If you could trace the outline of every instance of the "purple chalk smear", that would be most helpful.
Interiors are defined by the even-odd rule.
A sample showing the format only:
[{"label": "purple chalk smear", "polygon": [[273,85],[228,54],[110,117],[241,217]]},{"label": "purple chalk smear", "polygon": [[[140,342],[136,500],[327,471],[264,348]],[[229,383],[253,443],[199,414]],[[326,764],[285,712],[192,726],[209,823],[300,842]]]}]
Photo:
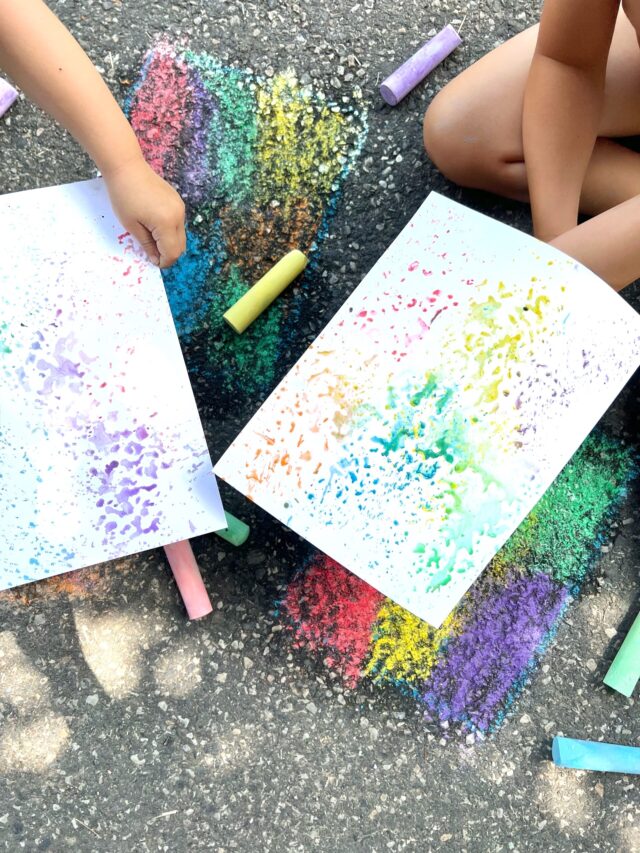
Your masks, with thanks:
[{"label": "purple chalk smear", "polygon": [[0,78],[0,117],[5,113],[18,97],[17,91],[4,79]]},{"label": "purple chalk smear", "polygon": [[470,596],[479,599],[472,602],[471,617],[463,626],[461,633],[452,637],[442,657],[430,675],[424,687],[424,698],[432,716],[442,722],[457,723],[474,730],[484,732],[489,730],[501,708],[508,704],[512,689],[527,674],[537,652],[565,604],[568,594],[565,588],[541,572],[533,577],[512,576],[503,584],[497,580],[495,590],[482,591],[481,585],[470,591]]},{"label": "purple chalk smear", "polygon": [[462,43],[462,39],[451,25],[447,25],[401,66],[382,82],[380,89],[381,97],[391,106],[395,106],[442,61],[457,47]]}]

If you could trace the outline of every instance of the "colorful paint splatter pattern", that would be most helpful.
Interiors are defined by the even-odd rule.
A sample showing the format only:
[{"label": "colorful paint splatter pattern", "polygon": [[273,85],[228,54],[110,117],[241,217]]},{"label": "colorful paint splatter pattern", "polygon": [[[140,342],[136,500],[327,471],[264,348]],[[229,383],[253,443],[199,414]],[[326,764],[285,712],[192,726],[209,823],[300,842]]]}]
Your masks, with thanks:
[{"label": "colorful paint splatter pattern", "polygon": [[433,193],[217,463],[215,473],[325,553],[424,620],[438,627],[542,495],[640,362],[640,322],[637,314],[591,273],[549,247]]},{"label": "colorful paint splatter pattern", "polygon": [[7,238],[23,248],[0,266],[3,349],[0,355],[1,400],[0,447],[0,515],[12,536],[0,539],[0,588],[6,588],[127,555],[218,528],[224,519],[211,469],[211,462],[159,274],[114,217],[102,179],[3,196],[0,200],[0,225]]},{"label": "colorful paint splatter pattern", "polygon": [[338,672],[350,687],[366,681],[408,692],[425,708],[425,716],[451,734],[482,736],[496,730],[527,683],[558,626],[566,607],[595,569],[603,536],[637,470],[635,450],[597,431],[584,444],[553,485],[440,628],[435,629],[385,597],[327,557],[318,555],[296,573],[279,608],[280,618],[291,633],[294,646],[321,658],[324,664]]}]

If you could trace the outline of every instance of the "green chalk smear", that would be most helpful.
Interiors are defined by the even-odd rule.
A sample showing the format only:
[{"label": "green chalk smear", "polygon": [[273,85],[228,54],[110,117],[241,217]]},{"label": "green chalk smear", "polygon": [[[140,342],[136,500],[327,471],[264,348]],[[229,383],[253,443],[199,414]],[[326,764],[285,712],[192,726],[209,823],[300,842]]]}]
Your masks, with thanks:
[{"label": "green chalk smear", "polygon": [[0,332],[3,333],[0,337],[0,354],[8,354],[12,352],[12,350],[8,343],[4,334],[8,332],[8,324],[4,322],[0,324]]},{"label": "green chalk smear", "polygon": [[187,50],[184,55],[189,65],[200,73],[203,84],[213,97],[217,106],[209,132],[210,143],[215,145],[211,162],[216,164],[216,175],[224,201],[240,208],[253,200],[255,185],[255,148],[257,136],[257,124],[255,110],[255,94],[250,88],[246,73],[222,67],[210,56]]},{"label": "green chalk smear", "polygon": [[443,568],[434,575],[426,586],[426,591],[431,592],[437,590],[448,584],[452,578],[451,572],[449,568]]},{"label": "green chalk smear", "polygon": [[[275,308],[266,310],[241,336],[228,328],[221,329],[219,341],[214,341],[207,355],[209,360],[214,362],[224,360],[228,351],[233,351],[234,369],[243,379],[242,389],[245,394],[253,394],[262,388],[273,384],[277,365],[277,355],[280,344],[280,331],[283,318],[282,312]],[[248,285],[237,266],[231,265],[227,268],[225,277],[220,276],[212,285],[220,300],[211,309],[211,325],[218,323],[221,304],[225,309],[232,305],[246,292]],[[223,379],[228,391],[237,386],[237,376],[226,372]]]},{"label": "green chalk smear", "polygon": [[527,566],[530,570],[544,572],[557,581],[570,584],[581,583],[590,567],[589,557],[607,519],[623,495],[634,463],[634,452],[610,437],[599,433],[590,435],[556,480],[495,558],[496,564]]}]

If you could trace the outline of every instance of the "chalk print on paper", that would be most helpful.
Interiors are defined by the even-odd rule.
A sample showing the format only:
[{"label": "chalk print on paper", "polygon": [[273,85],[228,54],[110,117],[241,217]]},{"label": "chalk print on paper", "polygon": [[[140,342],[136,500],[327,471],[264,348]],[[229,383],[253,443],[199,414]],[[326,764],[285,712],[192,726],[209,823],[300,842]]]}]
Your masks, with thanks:
[{"label": "chalk print on paper", "polygon": [[[177,265],[164,274],[168,296],[191,376],[204,382],[215,379],[219,392],[226,390],[225,406],[233,406],[250,395],[270,390],[277,375],[278,358],[299,340],[305,295],[326,284],[317,265],[318,249],[326,235],[343,184],[359,154],[366,136],[366,115],[358,93],[332,101],[318,88],[301,85],[291,70],[266,79],[247,71],[226,67],[208,54],[160,41],[148,52],[140,77],[128,99],[127,110],[147,160],[157,172],[178,187],[187,205],[188,249]],[[239,337],[222,320],[223,313],[288,250],[298,248],[311,258],[299,288],[292,288]]]},{"label": "chalk print on paper", "polygon": [[340,564],[422,620],[438,627],[536,504],[640,364],[640,316],[602,281],[567,256],[521,233],[432,193],[419,211],[217,463],[215,473]]},{"label": "chalk print on paper", "polygon": [[0,590],[219,529],[225,523],[211,462],[159,271],[148,262],[114,217],[101,179],[0,197],[0,232],[13,250],[0,258],[1,343],[0,348],[0,522]]},{"label": "chalk print on paper", "polygon": [[637,476],[637,451],[600,428],[592,434],[439,629],[430,626],[324,555],[314,556],[294,574],[278,607],[279,619],[290,635],[293,647],[316,658],[339,676],[348,689],[367,683],[408,694],[424,709],[426,718],[453,737],[474,735],[481,737],[496,730],[514,706],[553,637],[563,615],[585,582],[596,573],[601,545],[633,478]]}]

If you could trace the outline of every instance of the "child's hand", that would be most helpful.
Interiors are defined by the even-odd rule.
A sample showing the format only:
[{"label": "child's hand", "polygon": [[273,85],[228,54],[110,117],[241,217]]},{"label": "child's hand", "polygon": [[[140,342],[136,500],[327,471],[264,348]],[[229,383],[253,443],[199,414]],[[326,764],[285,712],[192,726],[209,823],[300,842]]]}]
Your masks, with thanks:
[{"label": "child's hand", "polygon": [[141,156],[120,165],[104,175],[113,209],[123,225],[141,245],[153,263],[162,268],[170,267],[185,250],[186,246],[184,203],[177,192],[151,169]]}]

